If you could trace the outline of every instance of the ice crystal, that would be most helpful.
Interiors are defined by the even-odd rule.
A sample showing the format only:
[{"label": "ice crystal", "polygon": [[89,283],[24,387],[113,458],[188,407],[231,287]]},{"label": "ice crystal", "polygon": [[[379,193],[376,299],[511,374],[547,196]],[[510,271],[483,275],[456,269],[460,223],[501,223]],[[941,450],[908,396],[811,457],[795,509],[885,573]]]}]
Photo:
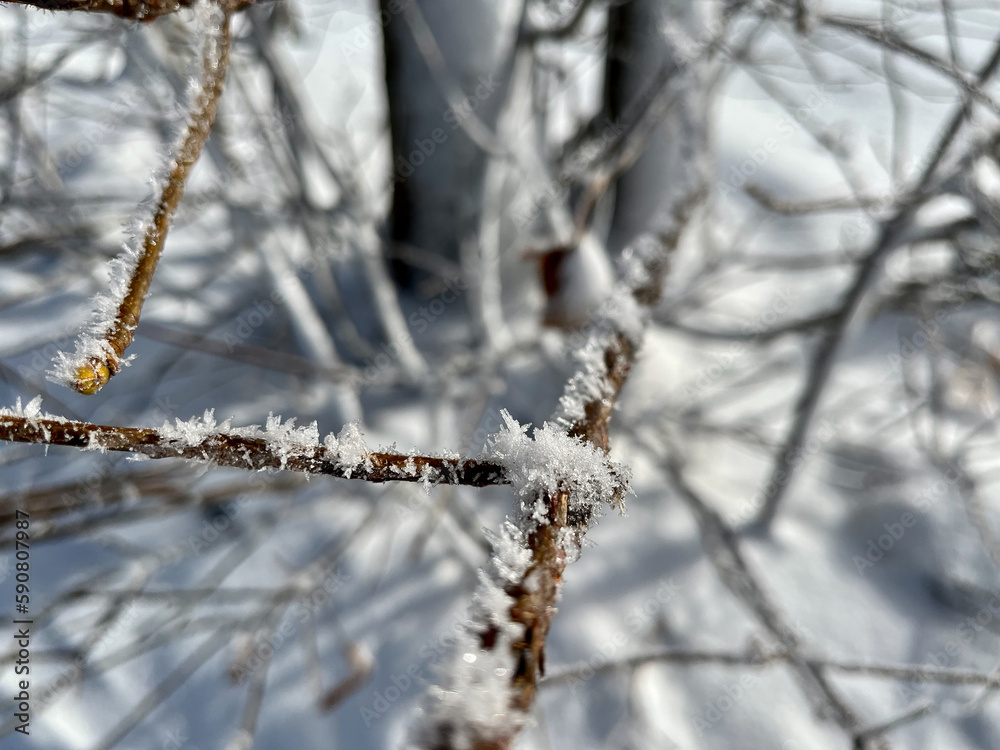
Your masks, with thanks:
[{"label": "ice crystal", "polygon": [[609,460],[602,451],[580,438],[573,437],[549,422],[534,430],[531,438],[527,434],[530,425],[520,425],[505,409],[501,413],[504,425],[491,439],[488,456],[503,466],[507,477],[521,500],[523,506],[539,521],[544,511],[546,498],[561,490],[569,491],[572,506],[595,510],[603,501],[617,506],[627,489],[629,469]]}]

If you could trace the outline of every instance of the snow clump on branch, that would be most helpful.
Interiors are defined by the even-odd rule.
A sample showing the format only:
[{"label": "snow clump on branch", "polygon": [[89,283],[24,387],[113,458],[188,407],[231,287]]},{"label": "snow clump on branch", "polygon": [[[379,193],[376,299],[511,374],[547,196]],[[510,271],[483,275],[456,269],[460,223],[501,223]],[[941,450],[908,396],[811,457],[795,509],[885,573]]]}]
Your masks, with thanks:
[{"label": "snow clump on branch", "polygon": [[625,466],[609,460],[603,451],[580,438],[571,436],[550,423],[534,429],[532,438],[526,435],[530,425],[521,425],[504,409],[501,413],[504,424],[491,440],[487,456],[504,467],[505,474],[520,498],[522,510],[538,522],[545,522],[549,497],[560,491],[568,491],[572,507],[594,512],[603,502],[622,509],[624,497],[629,491],[630,470]]}]

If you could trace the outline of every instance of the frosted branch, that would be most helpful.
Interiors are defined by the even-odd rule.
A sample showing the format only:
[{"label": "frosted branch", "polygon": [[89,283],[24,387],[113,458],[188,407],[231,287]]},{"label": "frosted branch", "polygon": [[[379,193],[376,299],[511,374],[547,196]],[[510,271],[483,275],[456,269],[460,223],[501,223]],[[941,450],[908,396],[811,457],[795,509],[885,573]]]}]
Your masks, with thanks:
[{"label": "frosted branch", "polygon": [[[110,13],[126,19],[145,22],[177,11],[182,8],[194,6],[194,0],[4,0],[13,4],[30,6],[49,11],[78,11],[96,13]],[[232,10],[240,10],[252,4],[255,0],[237,0],[232,6]]]},{"label": "frosted branch", "polygon": [[637,354],[651,307],[658,302],[669,258],[702,192],[697,189],[676,204],[672,228],[655,238],[644,237],[624,253],[623,279],[593,321],[586,341],[580,351],[580,370],[568,383],[553,421],[534,431],[533,439],[506,413],[504,428],[493,437],[490,456],[500,464],[518,495],[520,510],[516,522],[508,522],[494,542],[495,553],[480,579],[466,628],[468,634],[444,678],[445,684],[434,688],[425,707],[427,720],[418,741],[424,748],[510,748],[526,723],[545,667],[545,645],[560,593],[565,565],[577,557],[589,524],[605,503],[621,509],[629,471],[607,460],[611,416]]},{"label": "frosted branch", "polygon": [[164,176],[157,179],[159,196],[150,222],[135,227],[122,253],[111,262],[110,294],[96,297],[96,317],[78,339],[73,354],[59,353],[49,374],[52,380],[67,385],[85,396],[97,393],[127,362],[124,355],[132,340],[175,211],[182,198],[187,179],[209,136],[225,81],[231,44],[231,9],[216,0],[196,0],[193,5],[202,42],[200,57],[201,70],[189,93],[190,111],[186,122],[177,140],[168,153],[170,159]]},{"label": "frosted branch", "polygon": [[88,450],[127,452],[153,459],[180,458],[208,461],[217,465],[252,470],[279,469],[310,474],[320,474],[379,483],[388,481],[421,482],[427,484],[460,484],[478,487],[508,483],[503,468],[494,462],[369,450],[354,423],[346,425],[337,436],[329,435],[320,443],[317,425],[296,428],[294,418],[282,423],[281,417],[270,417],[265,427],[253,426],[234,428],[227,422],[217,423],[212,412],[206,412],[203,418],[164,424],[160,429],[109,426],[69,420],[40,412],[40,397],[22,409],[20,400],[14,410],[0,409],[0,439],[15,442],[76,447]]}]

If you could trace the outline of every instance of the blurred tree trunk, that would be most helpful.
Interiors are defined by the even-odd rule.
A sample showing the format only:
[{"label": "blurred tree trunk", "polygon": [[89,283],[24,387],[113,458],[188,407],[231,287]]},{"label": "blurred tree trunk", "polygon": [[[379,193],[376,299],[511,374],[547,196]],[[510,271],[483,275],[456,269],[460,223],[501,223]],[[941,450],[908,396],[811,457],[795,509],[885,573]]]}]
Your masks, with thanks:
[{"label": "blurred tree trunk", "polygon": [[[657,213],[675,197],[685,193],[697,178],[698,159],[705,151],[706,97],[700,87],[690,86],[653,131],[642,157],[617,179],[608,243],[610,252],[618,252],[639,232],[658,227]],[[672,80],[679,71],[682,57],[670,38],[703,39],[703,13],[686,3],[665,3],[660,0],[632,0],[609,8],[608,49],[605,73],[604,102],[606,116],[614,122],[628,122],[633,109],[650,90],[662,73]]]},{"label": "blurred tree trunk", "polygon": [[[385,73],[392,146],[392,200],[388,236],[393,243],[411,250],[457,261],[462,240],[475,232],[482,205],[486,152],[468,133],[494,132],[505,86],[501,78],[504,30],[503,13],[507,3],[485,0],[380,0],[384,45]],[[398,281],[405,285],[412,283],[414,267],[397,263],[393,263]]]}]

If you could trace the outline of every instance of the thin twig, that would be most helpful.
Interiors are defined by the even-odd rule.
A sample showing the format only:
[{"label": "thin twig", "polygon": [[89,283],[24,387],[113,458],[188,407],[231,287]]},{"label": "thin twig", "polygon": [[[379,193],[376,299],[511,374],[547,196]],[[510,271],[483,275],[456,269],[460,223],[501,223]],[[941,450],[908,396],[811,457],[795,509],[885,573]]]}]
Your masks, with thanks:
[{"label": "thin twig", "polygon": [[816,707],[820,715],[834,721],[854,740],[863,729],[860,718],[841,696],[819,666],[807,660],[802,652],[800,636],[759,582],[743,556],[738,537],[715,510],[708,506],[686,482],[680,466],[671,458],[664,462],[664,467],[679,497],[687,504],[699,526],[703,548],[726,588],[752,612],[755,618],[778,642],[783,650],[788,653],[788,660],[804,692]]},{"label": "thin twig", "polygon": [[[785,663],[793,657],[789,651],[779,650],[762,653],[730,652],[667,647],[653,649],[617,659],[612,659],[595,666],[588,662],[554,668],[541,682],[542,688],[570,683],[576,680],[626,667],[634,668],[645,664],[660,663],[687,666],[710,664],[725,666],[763,668]],[[971,670],[923,665],[870,663],[806,656],[803,661],[816,667],[846,674],[855,674],[918,683],[932,683],[959,686],[975,685],[995,690],[1000,689],[1000,675],[978,672]]]},{"label": "thin twig", "polygon": [[[149,290],[173,216],[182,198],[187,180],[210,134],[225,81],[230,58],[232,7],[212,0],[199,0],[205,8],[196,7],[203,36],[200,56],[201,68],[185,126],[177,142],[170,151],[171,159],[151,221],[145,227],[138,247],[129,246],[113,267],[113,299],[102,302],[117,306],[110,321],[103,320],[108,309],[101,310],[92,331],[85,334],[78,340],[74,356],[59,354],[52,375],[85,396],[95,394],[122,368],[125,351],[132,342],[144,302]],[[127,279],[116,278],[118,274],[127,275]]]},{"label": "thin twig", "polygon": [[[840,305],[840,310],[822,341],[818,345],[809,363],[804,387],[795,406],[792,426],[783,445],[775,459],[771,477],[783,476],[783,480],[769,483],[757,521],[761,528],[769,526],[800,462],[798,453],[807,437],[812,420],[834,368],[834,361],[850,325],[858,311],[871,283],[879,272],[885,257],[899,244],[915,213],[922,203],[924,193],[936,174],[938,166],[963,125],[972,113],[966,100],[953,112],[932,151],[933,156],[918,178],[909,196],[881,226],[878,236],[871,250],[857,269],[853,280]],[[990,56],[976,76],[977,89],[983,86],[995,73],[1000,63],[1000,40],[996,40]]]}]

